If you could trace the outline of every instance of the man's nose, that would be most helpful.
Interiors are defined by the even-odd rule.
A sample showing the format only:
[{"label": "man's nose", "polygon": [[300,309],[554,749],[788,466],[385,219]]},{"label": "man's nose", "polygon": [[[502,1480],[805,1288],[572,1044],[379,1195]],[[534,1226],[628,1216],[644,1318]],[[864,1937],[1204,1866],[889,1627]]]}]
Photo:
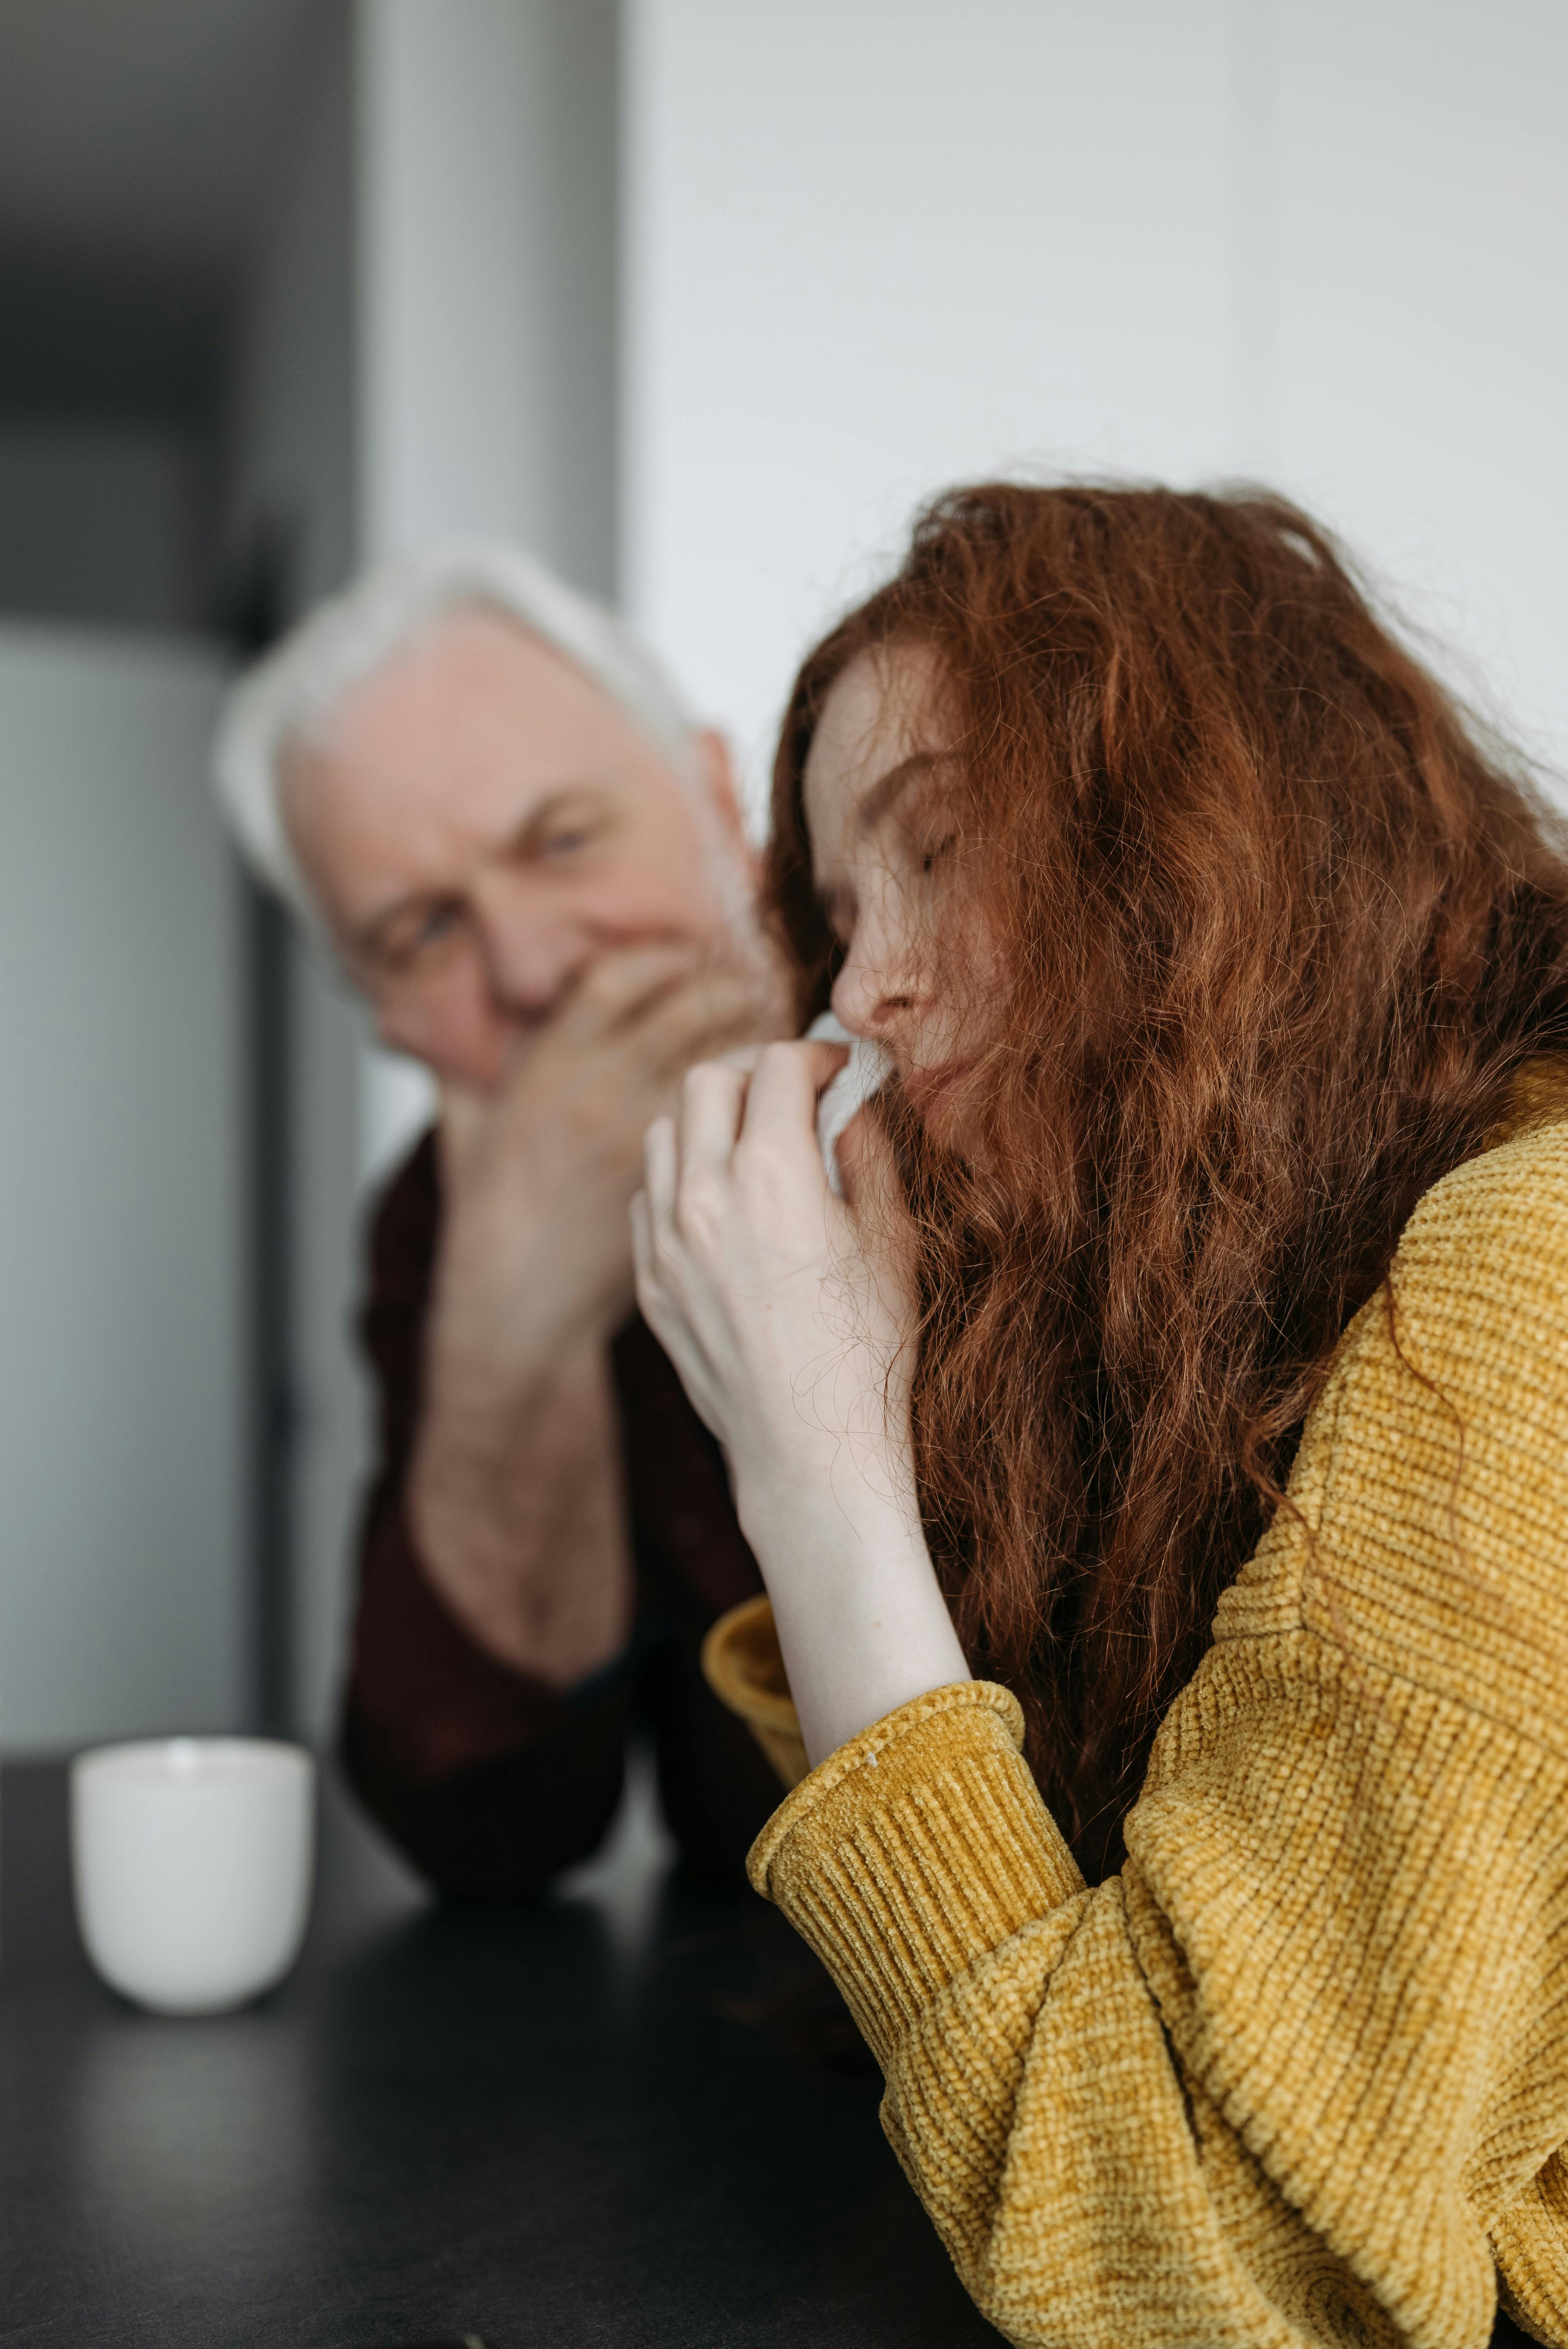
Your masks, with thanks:
[{"label": "man's nose", "polygon": [[481,919],[481,950],[490,990],[498,1009],[510,1017],[533,1021],[548,1016],[590,960],[590,947],[574,923],[521,916],[516,909],[497,908]]}]

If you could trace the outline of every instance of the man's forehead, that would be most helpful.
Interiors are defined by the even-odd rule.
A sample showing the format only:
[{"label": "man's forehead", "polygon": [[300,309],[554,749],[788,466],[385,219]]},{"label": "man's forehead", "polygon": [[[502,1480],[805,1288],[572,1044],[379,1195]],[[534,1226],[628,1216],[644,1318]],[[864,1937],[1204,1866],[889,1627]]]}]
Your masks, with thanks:
[{"label": "man's forehead", "polygon": [[516,801],[585,781],[603,788],[637,788],[661,775],[676,781],[670,761],[619,705],[564,657],[506,619],[464,612],[430,636],[407,647],[343,699],[330,725],[286,746],[279,769],[284,790],[299,804],[306,790],[373,810],[384,805],[402,821],[441,814],[505,820]]},{"label": "man's forehead", "polygon": [[[379,702],[366,702],[329,736],[288,742],[279,761],[280,811],[310,886],[338,932],[354,936],[412,899],[460,890],[487,860],[511,852],[533,826],[585,807],[630,809],[664,791],[685,793],[669,766],[585,679],[583,702],[547,723],[529,723],[535,698],[500,699],[489,717],[478,702],[471,671],[449,700],[398,693],[397,675],[388,673]],[[602,707],[613,711],[607,725],[586,723],[587,713]]]},{"label": "man's forehead", "polygon": [[568,657],[518,620],[489,606],[462,605],[434,616],[342,694],[334,709],[311,730],[311,738],[325,747],[384,746],[409,725],[440,724],[483,716],[488,708],[504,711],[508,724],[552,730],[566,721],[583,729],[626,726],[630,721],[611,697]]}]

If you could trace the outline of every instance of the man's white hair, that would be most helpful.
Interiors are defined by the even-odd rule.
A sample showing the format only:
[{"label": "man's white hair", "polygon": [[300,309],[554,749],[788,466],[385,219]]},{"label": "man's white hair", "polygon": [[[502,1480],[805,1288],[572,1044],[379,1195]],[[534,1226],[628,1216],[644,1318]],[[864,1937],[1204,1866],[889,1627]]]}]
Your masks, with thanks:
[{"label": "man's white hair", "polygon": [[443,616],[464,608],[490,609],[513,618],[585,672],[665,756],[682,781],[695,786],[698,773],[692,721],[666,677],[619,620],[518,551],[500,543],[456,541],[387,559],[314,612],[238,681],[226,698],[213,752],[213,781],[219,801],[249,865],[314,929],[321,919],[289,841],[279,799],[280,757],[290,741],[317,740],[349,693]]}]

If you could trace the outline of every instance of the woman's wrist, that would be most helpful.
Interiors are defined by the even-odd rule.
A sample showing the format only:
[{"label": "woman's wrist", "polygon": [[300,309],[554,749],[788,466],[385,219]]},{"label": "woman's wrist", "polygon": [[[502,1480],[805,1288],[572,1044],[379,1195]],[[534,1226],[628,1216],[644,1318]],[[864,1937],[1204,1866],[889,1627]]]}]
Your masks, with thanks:
[{"label": "woman's wrist", "polygon": [[738,1515],[769,1590],[786,1667],[809,1757],[814,1764],[875,1721],[917,1695],[970,1676],[933,1568],[914,1500],[894,1462],[849,1457],[847,1443],[834,1460],[796,1464],[797,1474],[737,1485]]},{"label": "woman's wrist", "polygon": [[799,1432],[793,1440],[733,1444],[727,1450],[738,1519],[775,1598],[795,1588],[841,1594],[869,1575],[896,1583],[933,1577],[910,1462],[884,1437],[819,1431]]}]

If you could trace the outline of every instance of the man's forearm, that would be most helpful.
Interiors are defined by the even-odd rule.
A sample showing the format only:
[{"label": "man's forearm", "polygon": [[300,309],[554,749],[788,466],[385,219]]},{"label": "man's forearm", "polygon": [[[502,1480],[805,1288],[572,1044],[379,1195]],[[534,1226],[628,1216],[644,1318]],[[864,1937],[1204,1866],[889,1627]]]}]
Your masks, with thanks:
[{"label": "man's forearm", "polygon": [[409,1490],[410,1521],[427,1576],[471,1638],[510,1667],[562,1687],[581,1680],[617,1655],[631,1633],[633,1587],[615,1411],[604,1350],[595,1340],[548,1367],[516,1368],[504,1381],[487,1365],[449,1359],[431,1361],[426,1412],[416,1447]]}]

